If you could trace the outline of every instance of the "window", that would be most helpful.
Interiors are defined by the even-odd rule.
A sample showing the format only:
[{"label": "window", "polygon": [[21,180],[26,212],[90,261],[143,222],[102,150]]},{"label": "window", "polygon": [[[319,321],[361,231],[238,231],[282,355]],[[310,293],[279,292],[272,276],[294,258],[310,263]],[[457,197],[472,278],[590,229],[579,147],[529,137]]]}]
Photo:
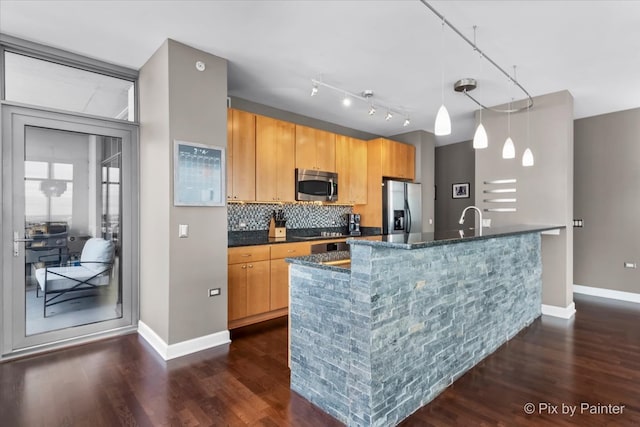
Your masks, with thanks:
[{"label": "window", "polygon": [[4,51],[5,100],[16,102],[122,120],[135,121],[135,90],[133,81],[109,76],[16,53]]},{"label": "window", "polygon": [[70,223],[72,219],[73,207],[73,164],[63,163],[54,163],[39,161],[27,161],[25,163],[25,218],[27,222],[65,221]]}]

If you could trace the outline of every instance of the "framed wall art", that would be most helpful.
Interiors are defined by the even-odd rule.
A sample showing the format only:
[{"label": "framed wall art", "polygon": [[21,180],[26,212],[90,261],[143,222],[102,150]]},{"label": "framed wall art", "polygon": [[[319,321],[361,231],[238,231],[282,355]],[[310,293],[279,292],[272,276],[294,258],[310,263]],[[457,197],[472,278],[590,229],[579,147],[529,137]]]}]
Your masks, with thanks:
[{"label": "framed wall art", "polygon": [[212,146],[190,142],[174,140],[174,206],[225,206],[226,173],[225,168],[225,147]]},{"label": "framed wall art", "polygon": [[470,197],[469,188],[470,184],[468,183],[456,183],[452,184],[452,198],[455,199],[464,198],[468,198]]}]

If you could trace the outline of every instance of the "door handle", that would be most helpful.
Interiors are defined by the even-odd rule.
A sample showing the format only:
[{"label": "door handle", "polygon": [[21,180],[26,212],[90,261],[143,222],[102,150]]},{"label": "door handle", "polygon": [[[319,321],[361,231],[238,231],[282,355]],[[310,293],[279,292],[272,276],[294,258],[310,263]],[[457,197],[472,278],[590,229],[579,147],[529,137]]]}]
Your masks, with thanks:
[{"label": "door handle", "polygon": [[13,253],[14,257],[18,257],[20,253],[20,247],[19,243],[24,242],[30,242],[34,240],[35,239],[19,237],[20,236],[19,232],[15,231],[14,231],[13,236]]}]

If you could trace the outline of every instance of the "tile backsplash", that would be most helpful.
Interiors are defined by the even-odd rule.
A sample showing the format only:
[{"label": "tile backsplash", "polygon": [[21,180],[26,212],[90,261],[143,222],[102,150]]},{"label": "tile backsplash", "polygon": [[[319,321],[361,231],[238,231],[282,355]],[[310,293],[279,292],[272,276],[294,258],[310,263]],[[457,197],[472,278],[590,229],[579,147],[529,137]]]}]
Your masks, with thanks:
[{"label": "tile backsplash", "polygon": [[341,227],[347,227],[347,214],[352,213],[352,206],[318,205],[310,203],[294,204],[252,204],[248,203],[242,204],[231,203],[227,205],[228,211],[228,231],[250,231],[267,230],[274,210],[282,209],[286,220],[286,229]]}]

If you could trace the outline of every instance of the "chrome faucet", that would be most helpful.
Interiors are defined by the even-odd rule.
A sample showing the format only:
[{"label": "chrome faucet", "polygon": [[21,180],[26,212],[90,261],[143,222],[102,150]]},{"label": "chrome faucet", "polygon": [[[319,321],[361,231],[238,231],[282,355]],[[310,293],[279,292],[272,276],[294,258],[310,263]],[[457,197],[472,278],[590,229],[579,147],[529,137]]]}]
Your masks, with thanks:
[{"label": "chrome faucet", "polygon": [[479,233],[480,237],[482,235],[483,219],[481,210],[478,207],[474,206],[467,206],[462,212],[461,216],[459,220],[459,224],[464,224],[466,211],[467,212],[469,209],[473,209],[477,211],[479,216]]}]

